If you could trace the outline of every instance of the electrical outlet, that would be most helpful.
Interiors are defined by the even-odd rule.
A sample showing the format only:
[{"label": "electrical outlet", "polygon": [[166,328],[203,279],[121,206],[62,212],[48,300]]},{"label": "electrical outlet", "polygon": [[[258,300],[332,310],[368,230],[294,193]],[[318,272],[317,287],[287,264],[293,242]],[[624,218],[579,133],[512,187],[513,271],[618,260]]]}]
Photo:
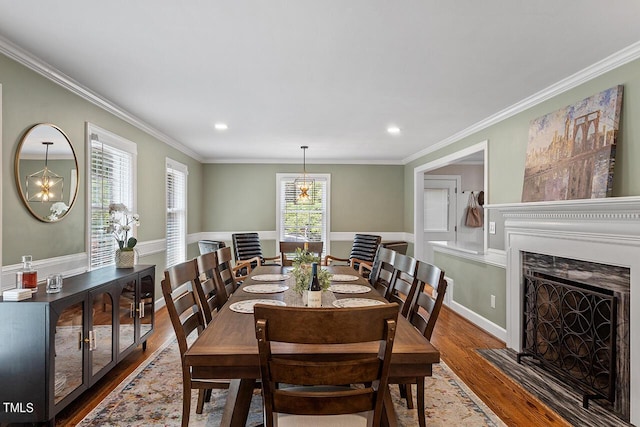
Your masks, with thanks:
[{"label": "electrical outlet", "polygon": [[496,304],[496,299],[495,295],[491,295],[491,308],[494,308],[495,310]]},{"label": "electrical outlet", "polygon": [[492,234],[496,234],[496,223],[494,222],[489,222],[489,233]]}]

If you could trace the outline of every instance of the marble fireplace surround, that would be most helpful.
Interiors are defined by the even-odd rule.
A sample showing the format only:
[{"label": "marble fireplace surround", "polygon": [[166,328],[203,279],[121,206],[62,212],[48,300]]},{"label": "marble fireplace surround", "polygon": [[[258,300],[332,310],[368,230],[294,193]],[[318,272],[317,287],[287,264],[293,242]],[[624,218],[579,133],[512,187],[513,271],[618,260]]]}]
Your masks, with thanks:
[{"label": "marble fireplace surround", "polygon": [[614,198],[490,205],[485,208],[499,211],[505,219],[505,248],[507,253],[506,280],[506,346],[517,351],[521,351],[523,295],[521,252],[531,252],[630,268],[630,404],[631,408],[630,423],[640,426],[640,333],[634,330],[634,325],[640,325],[640,197],[619,197]]}]

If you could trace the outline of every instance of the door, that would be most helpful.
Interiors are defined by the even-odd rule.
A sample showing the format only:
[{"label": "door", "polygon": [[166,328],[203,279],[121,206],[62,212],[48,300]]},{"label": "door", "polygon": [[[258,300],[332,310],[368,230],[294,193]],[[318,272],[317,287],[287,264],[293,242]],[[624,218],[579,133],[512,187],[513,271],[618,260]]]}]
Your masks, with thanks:
[{"label": "door", "polygon": [[143,349],[146,349],[146,342],[148,335],[152,332],[154,323],[154,296],[155,278],[154,269],[150,269],[149,271],[140,273],[139,284],[140,288],[139,291],[138,310],[139,332],[138,341],[142,341],[143,345]]},{"label": "door", "polygon": [[457,232],[456,223],[457,199],[456,194],[460,181],[460,177],[454,176],[433,176],[425,175],[424,184],[424,241],[456,241],[456,234]]},{"label": "door", "polygon": [[89,293],[90,306],[89,339],[89,360],[91,383],[92,384],[115,365],[115,351],[114,310],[116,291],[116,284],[103,286]]},{"label": "door", "polygon": [[135,319],[137,315],[137,300],[136,296],[137,290],[137,276],[131,275],[124,279],[120,283],[120,294],[117,302],[119,327],[118,336],[118,360],[120,360],[134,347],[136,342],[135,329]]},{"label": "door", "polygon": [[73,399],[88,387],[88,380],[85,376],[85,350],[88,346],[89,339],[85,322],[86,316],[86,294],[79,293],[70,298],[58,301],[52,305],[52,322],[55,326],[53,339],[54,347],[54,360],[53,367],[54,374],[53,405],[57,405],[68,398]]}]

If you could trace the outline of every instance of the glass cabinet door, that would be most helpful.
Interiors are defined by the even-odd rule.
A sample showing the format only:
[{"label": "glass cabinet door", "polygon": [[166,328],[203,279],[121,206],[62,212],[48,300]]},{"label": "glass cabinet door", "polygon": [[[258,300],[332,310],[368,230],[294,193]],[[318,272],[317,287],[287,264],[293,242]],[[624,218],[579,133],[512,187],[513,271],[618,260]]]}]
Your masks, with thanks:
[{"label": "glass cabinet door", "polygon": [[140,313],[139,311],[140,327],[140,338],[142,338],[151,331],[153,327],[154,305],[154,291],[155,281],[153,275],[149,274],[140,276],[140,301],[139,305]]},{"label": "glass cabinet door", "polygon": [[136,286],[137,282],[134,278],[124,283],[119,300],[119,345],[118,350],[120,354],[131,346],[135,344],[135,318],[137,314],[136,295]]},{"label": "glass cabinet door", "polygon": [[97,373],[113,361],[113,349],[114,345],[113,338],[113,297],[108,291],[92,295],[92,322],[90,326],[89,336],[90,340],[89,346],[90,356],[91,374]]},{"label": "glass cabinet door", "polygon": [[61,313],[57,321],[55,329],[55,358],[54,363],[55,377],[54,400],[55,405],[76,389],[82,385],[84,381],[83,374],[83,344],[86,337],[83,336],[84,302],[79,302],[65,308]]}]

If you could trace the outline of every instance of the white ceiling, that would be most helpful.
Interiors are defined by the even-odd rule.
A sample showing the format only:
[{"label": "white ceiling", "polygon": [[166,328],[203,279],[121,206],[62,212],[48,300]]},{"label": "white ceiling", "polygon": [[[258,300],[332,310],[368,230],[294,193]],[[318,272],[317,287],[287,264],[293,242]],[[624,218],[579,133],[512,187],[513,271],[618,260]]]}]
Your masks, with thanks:
[{"label": "white ceiling", "polygon": [[[640,40],[640,0],[273,0],[127,0],[91,1],[0,0],[0,36],[61,72],[194,153],[203,161],[301,161],[300,145],[308,145],[308,163],[331,162],[402,163],[432,146]],[[385,133],[389,124],[400,126],[403,134],[395,137]],[[230,128],[224,132],[215,131],[212,124],[225,121]]]}]

